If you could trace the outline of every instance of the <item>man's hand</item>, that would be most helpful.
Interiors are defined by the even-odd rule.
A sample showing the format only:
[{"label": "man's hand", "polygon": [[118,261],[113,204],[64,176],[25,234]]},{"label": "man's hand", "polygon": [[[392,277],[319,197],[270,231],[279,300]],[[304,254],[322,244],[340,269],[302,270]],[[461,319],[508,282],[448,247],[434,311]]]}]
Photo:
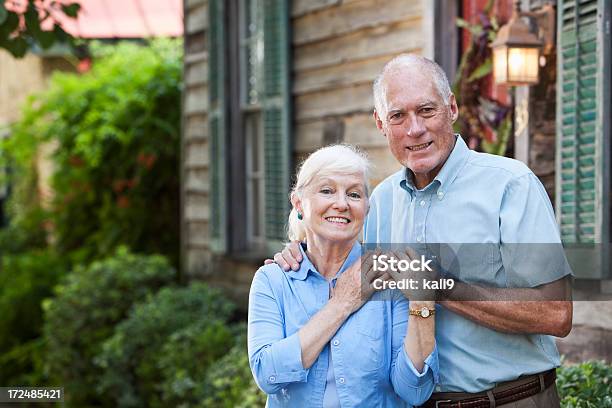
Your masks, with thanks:
[{"label": "man's hand", "polygon": [[[415,270],[401,271],[389,269],[388,273],[391,279],[397,282],[401,281],[412,282],[412,286],[406,285],[406,288],[401,290],[403,294],[411,303],[415,301],[423,301],[430,302],[435,301],[437,291],[423,288],[423,280],[428,280],[430,281],[438,279],[439,275],[437,270],[431,266],[429,266],[432,270],[416,271]],[[403,260],[409,263],[414,260],[418,260],[422,257],[417,251],[407,246],[405,249],[393,251],[386,254],[398,260]]]},{"label": "man's hand", "polygon": [[302,257],[301,252],[299,246],[299,242],[293,241],[286,245],[286,246],[282,251],[275,254],[273,259],[265,259],[264,264],[276,263],[286,272],[290,270],[297,271],[299,268],[302,261]]}]

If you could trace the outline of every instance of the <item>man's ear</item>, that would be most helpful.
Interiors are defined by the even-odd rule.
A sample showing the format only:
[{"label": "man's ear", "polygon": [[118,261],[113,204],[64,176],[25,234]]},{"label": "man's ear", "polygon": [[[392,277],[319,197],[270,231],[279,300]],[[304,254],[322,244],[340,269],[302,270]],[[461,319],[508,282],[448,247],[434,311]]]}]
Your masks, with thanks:
[{"label": "man's ear", "polygon": [[373,117],[376,123],[376,125],[380,132],[385,136],[386,136],[383,128],[383,124],[382,120],[379,116],[377,111],[375,109],[373,112]]},{"label": "man's ear", "polygon": [[455,95],[451,93],[450,98],[450,103],[451,123],[453,123],[454,124],[458,117],[459,112],[458,111],[458,106],[456,100]]}]

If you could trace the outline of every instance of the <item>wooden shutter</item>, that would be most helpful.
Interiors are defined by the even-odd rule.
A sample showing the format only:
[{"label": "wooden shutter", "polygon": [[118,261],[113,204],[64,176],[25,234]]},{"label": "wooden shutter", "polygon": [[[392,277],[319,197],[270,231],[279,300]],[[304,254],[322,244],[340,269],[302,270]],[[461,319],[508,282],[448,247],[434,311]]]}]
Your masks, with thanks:
[{"label": "wooden shutter", "polygon": [[290,187],[290,127],[291,119],[289,77],[290,70],[289,55],[289,21],[288,2],[284,0],[263,0],[264,60],[262,114],[265,149],[265,228],[266,238],[271,241],[280,241],[286,238],[285,227],[289,210],[288,194]]},{"label": "wooden shutter", "polygon": [[210,195],[211,215],[210,233],[211,239],[211,251],[219,253],[225,252],[227,247],[226,180],[226,137],[227,133],[226,118],[226,100],[225,77],[226,66],[225,57],[225,19],[224,0],[209,0],[209,79],[209,107],[208,122],[210,138],[211,167],[210,171],[211,183]]},{"label": "wooden shutter", "polygon": [[[564,243],[591,244],[609,242],[609,168],[610,164],[609,135],[609,99],[609,52],[604,45],[605,15],[604,11],[606,0],[558,1],[558,81],[557,104],[557,147],[556,200],[557,214]],[[578,277],[600,277],[606,274],[602,269],[606,262],[599,255],[607,251],[595,251],[592,267],[575,271]],[[609,27],[607,37],[609,42]]]},{"label": "wooden shutter", "polygon": [[601,122],[602,118],[598,113],[598,82],[601,89],[600,61],[601,47],[597,45],[598,25],[597,0],[589,1],[563,1],[559,3],[559,12],[560,50],[558,62],[559,82],[558,102],[559,116],[559,135],[558,139],[559,167],[557,189],[558,205],[562,238],[567,242],[582,242],[586,243],[601,242],[602,209],[600,204],[602,200],[600,187],[603,167]]}]

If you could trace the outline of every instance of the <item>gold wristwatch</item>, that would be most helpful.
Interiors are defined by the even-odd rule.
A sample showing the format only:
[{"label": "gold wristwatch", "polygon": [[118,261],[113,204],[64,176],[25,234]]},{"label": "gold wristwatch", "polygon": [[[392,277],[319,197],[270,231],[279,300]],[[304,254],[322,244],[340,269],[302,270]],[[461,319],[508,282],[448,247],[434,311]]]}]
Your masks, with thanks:
[{"label": "gold wristwatch", "polygon": [[428,309],[430,308],[423,306],[425,307],[423,307],[419,309],[411,309],[409,310],[409,314],[414,316],[418,316],[423,318],[427,318],[435,314],[435,309]]}]

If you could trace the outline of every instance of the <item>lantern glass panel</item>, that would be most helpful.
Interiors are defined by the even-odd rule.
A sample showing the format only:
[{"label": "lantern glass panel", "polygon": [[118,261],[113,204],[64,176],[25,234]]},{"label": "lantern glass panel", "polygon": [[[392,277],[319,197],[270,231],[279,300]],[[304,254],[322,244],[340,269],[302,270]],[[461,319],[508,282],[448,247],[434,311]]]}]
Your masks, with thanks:
[{"label": "lantern glass panel", "polygon": [[528,48],[510,47],[508,50],[508,76],[507,81],[510,83],[534,84],[538,82],[539,60],[539,48]]},{"label": "lantern glass panel", "polygon": [[493,58],[494,64],[493,68],[495,81],[497,83],[505,83],[507,80],[507,46],[498,46],[493,49]]}]

